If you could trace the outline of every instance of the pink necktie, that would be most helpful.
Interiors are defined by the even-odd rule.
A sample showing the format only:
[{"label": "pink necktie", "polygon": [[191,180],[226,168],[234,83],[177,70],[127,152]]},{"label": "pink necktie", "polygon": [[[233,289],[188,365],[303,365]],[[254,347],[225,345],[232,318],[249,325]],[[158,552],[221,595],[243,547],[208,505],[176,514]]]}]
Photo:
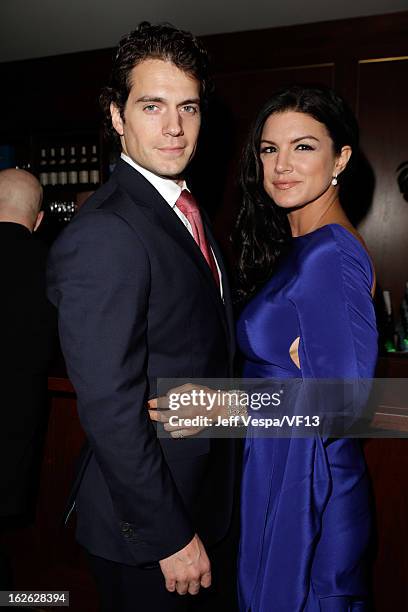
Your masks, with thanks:
[{"label": "pink necktie", "polygon": [[188,190],[184,189],[177,200],[176,203],[177,208],[186,216],[191,226],[194,238],[209,266],[216,282],[217,286],[219,286],[220,282],[218,271],[213,255],[206,238],[204,229],[198,205],[194,198]]}]

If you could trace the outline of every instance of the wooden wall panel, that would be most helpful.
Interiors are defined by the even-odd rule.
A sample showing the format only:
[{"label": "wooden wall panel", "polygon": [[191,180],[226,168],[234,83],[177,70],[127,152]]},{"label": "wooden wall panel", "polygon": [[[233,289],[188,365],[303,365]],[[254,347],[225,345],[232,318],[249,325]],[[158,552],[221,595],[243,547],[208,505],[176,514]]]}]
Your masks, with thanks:
[{"label": "wooden wall panel", "polygon": [[373,557],[375,561],[372,579],[376,612],[401,612],[408,609],[408,453],[408,439],[372,439],[366,441],[364,448],[372,484],[376,510],[375,514],[376,538],[373,547]]},{"label": "wooden wall panel", "polygon": [[360,227],[374,258],[377,271],[379,285],[384,289],[391,289],[394,307],[398,311],[403,294],[405,282],[408,278],[408,204],[398,189],[396,168],[403,161],[408,161],[408,57],[404,59],[368,62],[360,62],[359,67],[358,92],[358,117],[361,129],[361,145],[375,173],[375,187],[372,206]]},{"label": "wooden wall panel", "polygon": [[95,585],[90,575],[84,553],[75,540],[75,512],[66,528],[62,527],[61,519],[74,475],[74,466],[85,438],[78,417],[74,392],[53,392],[50,396],[50,414],[41,476],[36,518],[36,523],[10,532],[3,538],[11,552],[14,573],[15,589],[22,590],[63,590],[70,591],[70,611],[75,612],[97,612],[97,597]]},{"label": "wooden wall panel", "polygon": [[[229,238],[240,203],[240,196],[238,186],[239,163],[242,149],[257,113],[276,89],[293,83],[306,84],[320,84],[334,86],[334,64],[328,63],[321,65],[304,65],[272,68],[267,70],[235,71],[228,73],[219,73],[215,75],[217,107],[220,113],[213,113],[210,124],[211,134],[205,150],[200,152],[203,161],[214,165],[214,154],[219,159],[215,170],[224,174],[217,183],[223,183],[217,191],[218,199],[214,202],[213,189],[206,195],[204,185],[200,185],[199,190],[203,195],[207,208],[213,208],[215,229],[219,241],[228,253],[230,247]],[[213,171],[209,165],[208,172]]]},{"label": "wooden wall panel", "polygon": [[323,84],[330,86],[334,86],[334,65],[330,63],[321,65],[289,66],[265,70],[234,72],[227,74],[215,74],[217,96],[230,108],[239,135],[246,134],[256,114],[276,89],[294,83],[306,84],[310,83]]}]

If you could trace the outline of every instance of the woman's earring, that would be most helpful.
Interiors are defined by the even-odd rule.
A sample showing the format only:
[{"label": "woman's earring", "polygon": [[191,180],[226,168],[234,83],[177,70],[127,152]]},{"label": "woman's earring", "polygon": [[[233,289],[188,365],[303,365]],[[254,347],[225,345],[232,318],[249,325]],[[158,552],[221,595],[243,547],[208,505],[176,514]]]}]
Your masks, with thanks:
[{"label": "woman's earring", "polygon": [[337,175],[336,175],[334,176],[333,177],[331,183],[334,187],[335,186],[338,184]]}]

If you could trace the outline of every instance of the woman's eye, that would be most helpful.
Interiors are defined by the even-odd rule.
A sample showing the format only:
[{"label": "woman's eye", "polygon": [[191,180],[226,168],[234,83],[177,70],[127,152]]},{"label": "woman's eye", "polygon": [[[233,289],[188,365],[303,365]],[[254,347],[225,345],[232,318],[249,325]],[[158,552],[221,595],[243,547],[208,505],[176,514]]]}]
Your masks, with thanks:
[{"label": "woman's eye", "polygon": [[266,146],[261,149],[261,154],[267,154],[276,152],[276,147],[272,146]]},{"label": "woman's eye", "polygon": [[302,144],[297,145],[296,149],[299,150],[303,151],[314,150],[314,149],[311,145],[302,143]]}]

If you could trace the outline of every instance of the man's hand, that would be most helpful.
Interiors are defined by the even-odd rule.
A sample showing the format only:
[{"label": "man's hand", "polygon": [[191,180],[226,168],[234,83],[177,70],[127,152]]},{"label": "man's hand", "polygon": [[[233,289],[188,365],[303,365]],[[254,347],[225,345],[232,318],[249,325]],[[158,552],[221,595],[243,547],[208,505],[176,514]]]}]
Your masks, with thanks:
[{"label": "man's hand", "polygon": [[170,556],[160,561],[161,570],[164,576],[167,590],[171,592],[177,591],[181,595],[188,593],[194,595],[198,593],[201,587],[208,588],[211,584],[211,569],[209,560],[204,547],[197,534],[193,538],[184,548]]},{"label": "man's hand", "polygon": [[[174,438],[193,436],[206,428],[202,426],[185,425],[186,419],[192,419],[196,417],[209,417],[215,420],[219,417],[225,417],[227,413],[226,407],[215,400],[221,397],[218,391],[209,388],[204,386],[199,386],[188,383],[178,387],[169,390],[166,396],[152,399],[148,403],[149,413],[151,420],[163,423],[164,429]],[[198,403],[182,404],[175,411],[169,409],[169,395],[175,394],[187,396],[193,394],[205,393]],[[170,425],[169,420],[171,416],[177,416],[180,424]],[[211,397],[212,399],[211,404],[209,402]]]}]

